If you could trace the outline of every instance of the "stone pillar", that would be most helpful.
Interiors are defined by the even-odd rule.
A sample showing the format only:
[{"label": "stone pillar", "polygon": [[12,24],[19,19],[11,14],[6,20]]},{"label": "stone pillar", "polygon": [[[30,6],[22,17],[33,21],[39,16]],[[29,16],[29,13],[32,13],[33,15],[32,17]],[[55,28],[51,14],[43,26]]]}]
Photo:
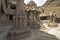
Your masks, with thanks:
[{"label": "stone pillar", "polygon": [[33,11],[30,11],[30,17],[32,23],[33,21]]},{"label": "stone pillar", "polygon": [[56,21],[56,14],[54,12],[53,19],[54,24]]},{"label": "stone pillar", "polygon": [[50,21],[53,22],[53,13],[50,13]]},{"label": "stone pillar", "polygon": [[30,29],[27,25],[27,14],[25,13],[24,6],[24,0],[17,0],[17,7],[16,12],[17,12],[13,18],[13,27],[11,32],[11,36],[10,40],[19,40],[24,37],[30,35]]}]

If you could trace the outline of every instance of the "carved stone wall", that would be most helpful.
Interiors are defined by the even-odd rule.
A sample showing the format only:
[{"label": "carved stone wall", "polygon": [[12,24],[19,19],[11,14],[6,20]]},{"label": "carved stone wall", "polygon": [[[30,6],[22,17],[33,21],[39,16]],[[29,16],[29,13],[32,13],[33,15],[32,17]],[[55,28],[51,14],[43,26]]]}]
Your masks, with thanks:
[{"label": "carved stone wall", "polygon": [[60,18],[60,0],[47,0],[47,2],[43,5],[44,13],[49,13],[50,14],[51,13],[52,14],[54,19],[53,20],[53,21],[57,20],[54,18]]},{"label": "carved stone wall", "polygon": [[27,26],[27,14],[25,13],[24,6],[24,0],[17,0],[17,4],[16,8],[17,6],[16,13],[13,17],[13,27],[12,28],[10,40],[19,40],[23,37],[30,35],[30,28],[31,27]]}]

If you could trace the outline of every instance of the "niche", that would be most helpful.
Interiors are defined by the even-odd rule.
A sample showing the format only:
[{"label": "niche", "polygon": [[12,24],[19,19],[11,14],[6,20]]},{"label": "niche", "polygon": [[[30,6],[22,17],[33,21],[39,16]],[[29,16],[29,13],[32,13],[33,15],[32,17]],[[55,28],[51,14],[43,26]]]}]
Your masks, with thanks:
[{"label": "niche", "polygon": [[16,10],[16,6],[15,5],[11,5],[10,8]]},{"label": "niche", "polygon": [[13,15],[9,15],[9,20],[13,20]]}]

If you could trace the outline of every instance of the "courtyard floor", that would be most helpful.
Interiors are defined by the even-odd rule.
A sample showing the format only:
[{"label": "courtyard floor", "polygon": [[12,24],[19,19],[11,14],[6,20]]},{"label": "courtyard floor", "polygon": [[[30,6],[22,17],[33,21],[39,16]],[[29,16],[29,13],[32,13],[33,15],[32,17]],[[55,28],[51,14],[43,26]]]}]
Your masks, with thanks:
[{"label": "courtyard floor", "polygon": [[59,40],[54,36],[52,35],[42,31],[38,29],[31,29],[32,31],[31,30],[31,35],[30,36],[23,39],[20,40]]},{"label": "courtyard floor", "polygon": [[[31,29],[31,35],[27,37],[25,37],[19,40],[59,40],[54,35],[52,35],[40,30],[40,29]],[[2,32],[0,32],[0,40],[8,40],[6,39],[6,36],[8,32],[11,29],[11,26],[8,27],[8,26],[7,27],[3,27],[1,30],[3,30]],[[4,29],[4,30],[3,29]]]}]

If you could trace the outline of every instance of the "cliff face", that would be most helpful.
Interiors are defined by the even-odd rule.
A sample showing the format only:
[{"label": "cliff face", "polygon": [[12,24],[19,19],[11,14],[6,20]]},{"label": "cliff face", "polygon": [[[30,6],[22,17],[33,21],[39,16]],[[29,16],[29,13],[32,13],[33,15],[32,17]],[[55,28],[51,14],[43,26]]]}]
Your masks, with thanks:
[{"label": "cliff face", "polygon": [[44,6],[48,5],[55,6],[60,6],[60,0],[47,0],[47,1]]},{"label": "cliff face", "polygon": [[60,0],[47,0],[47,2],[43,5],[45,13],[54,13],[59,14],[60,12]]}]

